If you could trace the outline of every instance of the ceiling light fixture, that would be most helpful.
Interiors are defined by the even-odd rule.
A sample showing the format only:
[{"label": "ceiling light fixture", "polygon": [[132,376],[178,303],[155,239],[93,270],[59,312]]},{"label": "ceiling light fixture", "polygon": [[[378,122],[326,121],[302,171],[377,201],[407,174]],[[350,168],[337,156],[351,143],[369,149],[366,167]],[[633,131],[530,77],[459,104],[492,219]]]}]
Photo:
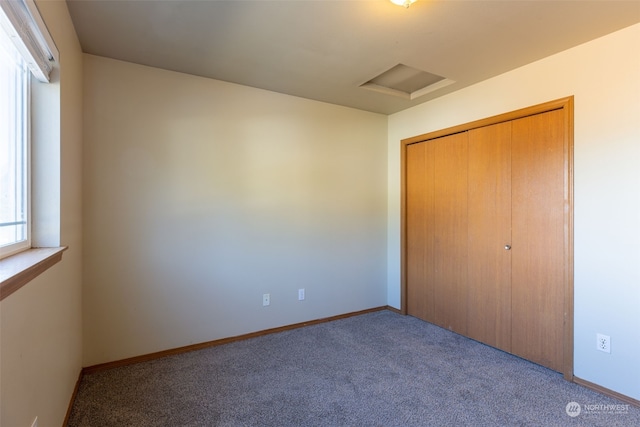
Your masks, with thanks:
[{"label": "ceiling light fixture", "polygon": [[416,2],[418,0],[390,0],[392,3],[407,8],[412,4]]}]

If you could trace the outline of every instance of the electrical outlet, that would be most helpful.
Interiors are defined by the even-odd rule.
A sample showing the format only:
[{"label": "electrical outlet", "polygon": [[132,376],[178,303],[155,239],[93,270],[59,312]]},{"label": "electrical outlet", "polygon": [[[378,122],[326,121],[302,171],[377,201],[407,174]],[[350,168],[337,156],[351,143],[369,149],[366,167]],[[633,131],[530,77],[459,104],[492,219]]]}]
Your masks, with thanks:
[{"label": "electrical outlet", "polygon": [[264,295],[263,293],[263,306],[269,306],[270,304],[270,295],[269,293],[265,293]]},{"label": "electrical outlet", "polygon": [[597,348],[598,350],[606,353],[610,353],[611,351],[610,344],[611,346],[610,340],[610,336],[597,333]]},{"label": "electrical outlet", "polygon": [[31,427],[38,427],[38,418],[37,415],[32,423]]},{"label": "electrical outlet", "polygon": [[298,300],[301,301],[305,299],[305,289],[303,288],[299,289],[298,290]]}]

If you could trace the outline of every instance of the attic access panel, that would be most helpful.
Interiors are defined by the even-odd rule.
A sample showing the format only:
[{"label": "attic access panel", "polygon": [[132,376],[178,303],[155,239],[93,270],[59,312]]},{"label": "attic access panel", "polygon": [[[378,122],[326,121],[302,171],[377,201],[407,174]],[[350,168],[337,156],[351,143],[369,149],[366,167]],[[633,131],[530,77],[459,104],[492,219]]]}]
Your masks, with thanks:
[{"label": "attic access panel", "polygon": [[359,87],[390,95],[412,100],[431,92],[454,83],[454,81],[441,76],[424,71],[403,64],[399,64],[362,84]]}]

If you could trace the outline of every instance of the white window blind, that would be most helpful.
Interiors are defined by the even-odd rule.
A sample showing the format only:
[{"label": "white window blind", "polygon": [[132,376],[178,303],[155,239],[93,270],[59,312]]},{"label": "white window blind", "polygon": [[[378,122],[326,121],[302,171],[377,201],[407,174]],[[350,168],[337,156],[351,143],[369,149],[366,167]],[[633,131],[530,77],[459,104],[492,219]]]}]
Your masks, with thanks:
[{"label": "white window blind", "polygon": [[0,0],[0,26],[9,37],[17,50],[24,59],[34,76],[41,82],[48,82],[54,61],[58,60],[58,53],[33,0]]}]

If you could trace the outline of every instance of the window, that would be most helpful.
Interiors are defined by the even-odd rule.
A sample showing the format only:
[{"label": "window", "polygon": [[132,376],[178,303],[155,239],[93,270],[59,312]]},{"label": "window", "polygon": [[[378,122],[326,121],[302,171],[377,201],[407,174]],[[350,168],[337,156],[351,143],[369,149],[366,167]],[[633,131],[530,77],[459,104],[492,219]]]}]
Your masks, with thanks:
[{"label": "window", "polygon": [[23,59],[16,51],[8,36],[3,31],[0,36],[0,96],[0,257],[6,256],[24,249],[30,247],[29,212],[29,155],[28,120],[29,80],[30,74]]},{"label": "window", "polygon": [[32,75],[41,82],[47,82],[57,53],[50,37],[46,30],[42,31],[44,25],[33,0],[3,0],[0,4],[0,259],[31,247],[30,212],[30,80]]}]

